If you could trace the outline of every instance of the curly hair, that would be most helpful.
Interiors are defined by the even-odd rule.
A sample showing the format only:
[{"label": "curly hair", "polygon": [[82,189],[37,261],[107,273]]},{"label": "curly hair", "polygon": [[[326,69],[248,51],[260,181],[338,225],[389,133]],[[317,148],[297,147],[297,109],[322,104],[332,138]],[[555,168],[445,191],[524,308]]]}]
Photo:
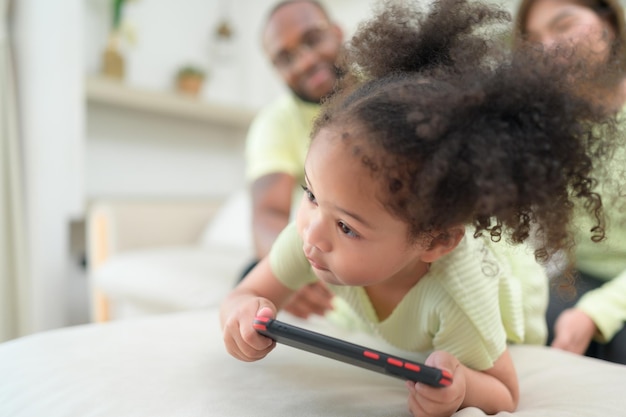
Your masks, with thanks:
[{"label": "curly hair", "polygon": [[476,33],[481,24],[502,20],[507,15],[496,7],[463,0],[440,0],[425,14],[403,5],[387,3],[383,11],[361,26],[349,48],[343,64],[352,75],[345,78],[336,92],[324,105],[313,131],[313,137],[322,129],[331,129],[348,144],[380,184],[379,198],[389,211],[408,223],[410,237],[435,236],[458,224],[474,225],[476,235],[487,232],[495,242],[504,237],[515,244],[525,241],[535,227],[542,239],[535,256],[544,260],[559,249],[570,248],[573,243],[569,229],[575,203],[578,199],[595,220],[593,239],[604,239],[604,219],[601,197],[593,190],[597,181],[592,174],[595,161],[608,156],[614,147],[615,122],[605,111],[575,94],[573,79],[564,77],[551,66],[552,60],[531,49],[520,48],[508,56],[493,53],[495,47]]}]

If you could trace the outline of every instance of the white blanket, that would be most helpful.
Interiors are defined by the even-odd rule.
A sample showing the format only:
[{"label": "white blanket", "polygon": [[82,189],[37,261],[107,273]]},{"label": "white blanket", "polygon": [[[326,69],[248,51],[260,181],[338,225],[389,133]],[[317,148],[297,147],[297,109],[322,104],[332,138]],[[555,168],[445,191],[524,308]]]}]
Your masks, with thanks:
[{"label": "white blanket", "polygon": [[[407,393],[403,381],[285,346],[278,346],[266,359],[253,363],[243,363],[232,358],[224,351],[216,310],[171,314],[55,330],[0,344],[0,417],[109,417],[306,416],[366,417],[371,416],[410,416],[406,405]],[[521,402],[515,416],[569,417],[574,416],[626,416],[626,367],[572,355],[542,347],[514,346],[511,350],[519,375],[521,387]],[[485,416],[478,409],[466,409],[456,413],[458,417]],[[322,321],[313,321],[310,327],[326,334],[329,330]]]}]

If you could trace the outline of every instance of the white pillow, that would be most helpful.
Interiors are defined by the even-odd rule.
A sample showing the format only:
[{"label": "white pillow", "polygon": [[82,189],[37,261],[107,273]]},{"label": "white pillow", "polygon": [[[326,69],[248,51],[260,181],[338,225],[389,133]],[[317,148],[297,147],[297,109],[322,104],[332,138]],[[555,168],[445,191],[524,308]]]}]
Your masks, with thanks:
[{"label": "white pillow", "polygon": [[251,200],[248,190],[244,189],[236,192],[230,196],[207,225],[200,238],[199,244],[203,246],[214,246],[237,249],[241,249],[245,253],[253,253],[252,228],[252,217]]}]

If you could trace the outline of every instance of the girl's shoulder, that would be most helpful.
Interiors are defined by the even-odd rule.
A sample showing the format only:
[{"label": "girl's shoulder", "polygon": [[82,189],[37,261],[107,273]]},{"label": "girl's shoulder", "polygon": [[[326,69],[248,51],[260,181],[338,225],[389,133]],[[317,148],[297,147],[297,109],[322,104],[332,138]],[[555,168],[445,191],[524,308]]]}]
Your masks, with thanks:
[{"label": "girl's shoulder", "polygon": [[468,230],[455,249],[432,264],[429,273],[437,276],[437,279],[443,282],[454,282],[461,279],[466,282],[470,279],[493,276],[497,273],[499,260],[494,255],[492,246],[489,242],[488,238],[482,235],[476,236]]},{"label": "girl's shoulder", "polygon": [[532,248],[528,244],[511,245],[504,241],[493,242],[489,236],[475,236],[468,231],[455,250],[431,265],[428,281],[433,285],[444,289],[448,297],[461,304],[471,305],[471,309],[480,307],[480,303],[485,302],[491,303],[503,285],[512,285],[529,277],[533,280],[546,278],[542,268],[535,259]]}]

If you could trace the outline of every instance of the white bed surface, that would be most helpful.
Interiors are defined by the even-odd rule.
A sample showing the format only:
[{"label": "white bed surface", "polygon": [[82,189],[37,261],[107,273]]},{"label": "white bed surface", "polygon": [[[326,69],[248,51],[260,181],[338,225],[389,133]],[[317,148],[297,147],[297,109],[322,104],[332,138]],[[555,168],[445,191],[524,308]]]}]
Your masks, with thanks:
[{"label": "white bed surface", "polygon": [[[0,417],[116,417],[297,416],[409,416],[406,405],[406,391],[403,381],[281,345],[265,359],[254,363],[244,363],[231,358],[223,348],[216,309],[155,316],[55,330],[0,344]],[[570,417],[575,416],[626,416],[626,367],[576,356],[542,347],[516,346],[511,349],[521,382],[521,403],[514,416]],[[478,409],[466,409],[456,413],[458,417],[485,416]],[[309,327],[328,334],[329,328],[321,321],[314,321]],[[355,338],[354,342],[361,343],[366,339]],[[335,337],[343,335],[334,330]]]}]

